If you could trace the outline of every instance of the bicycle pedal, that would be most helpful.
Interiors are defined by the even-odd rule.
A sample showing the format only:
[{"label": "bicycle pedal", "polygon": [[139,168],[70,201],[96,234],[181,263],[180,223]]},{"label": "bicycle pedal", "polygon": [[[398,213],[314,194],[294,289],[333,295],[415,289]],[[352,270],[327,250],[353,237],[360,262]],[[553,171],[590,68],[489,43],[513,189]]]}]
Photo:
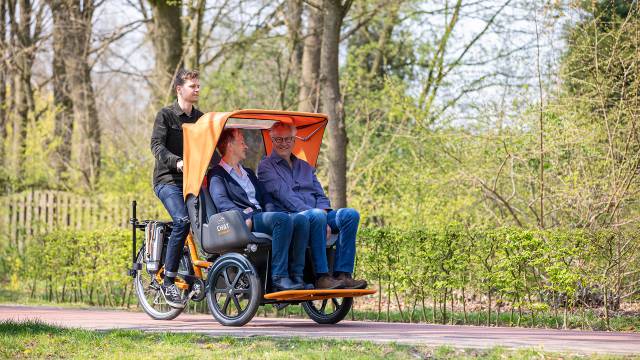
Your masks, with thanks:
[{"label": "bicycle pedal", "polygon": [[275,305],[274,303],[274,307],[277,309],[275,310],[281,310],[285,308],[291,304],[287,303],[277,303]]}]

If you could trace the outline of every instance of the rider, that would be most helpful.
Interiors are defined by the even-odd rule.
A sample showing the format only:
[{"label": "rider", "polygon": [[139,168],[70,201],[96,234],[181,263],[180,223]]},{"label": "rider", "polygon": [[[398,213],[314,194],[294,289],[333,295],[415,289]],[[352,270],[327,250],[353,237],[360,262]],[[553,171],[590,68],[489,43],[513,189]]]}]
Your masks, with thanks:
[{"label": "rider", "polygon": [[[316,288],[344,288],[361,289],[367,286],[367,281],[353,279],[352,274],[354,267],[356,234],[359,222],[359,213],[351,208],[331,209],[331,205],[315,175],[315,169],[305,161],[296,157],[292,152],[295,142],[295,127],[281,122],[276,122],[269,131],[273,144],[273,153],[259,162],[258,171],[259,177],[265,188],[272,196],[277,210],[303,214],[310,221],[310,244],[312,257],[317,278],[316,283]],[[340,233],[336,246],[336,252],[333,276],[329,275],[328,262],[326,256],[326,238],[331,231]]]},{"label": "rider", "polygon": [[155,164],[153,178],[154,192],[161,201],[171,217],[173,222],[172,232],[169,237],[164,265],[164,271],[165,277],[160,289],[167,303],[171,306],[179,308],[184,307],[186,302],[175,284],[180,259],[182,255],[185,240],[188,234],[190,227],[187,209],[184,202],[183,193],[183,143],[182,124],[195,122],[204,114],[193,105],[198,101],[200,88],[199,75],[197,71],[182,69],[175,75],[174,88],[178,98],[173,104],[163,108],[157,113],[151,137],[151,149],[155,158]]},{"label": "rider", "polygon": [[303,216],[296,214],[291,215],[281,212],[273,212],[273,205],[269,194],[265,191],[252,170],[243,166],[239,163],[246,158],[247,146],[244,141],[244,137],[241,129],[226,129],[221,133],[217,146],[222,156],[220,163],[211,170],[211,177],[209,189],[212,198],[219,211],[225,211],[236,210],[240,212],[250,231],[266,233],[272,236],[272,283],[275,291],[288,290],[298,290],[304,288],[303,274],[305,255],[309,234],[309,221]]}]

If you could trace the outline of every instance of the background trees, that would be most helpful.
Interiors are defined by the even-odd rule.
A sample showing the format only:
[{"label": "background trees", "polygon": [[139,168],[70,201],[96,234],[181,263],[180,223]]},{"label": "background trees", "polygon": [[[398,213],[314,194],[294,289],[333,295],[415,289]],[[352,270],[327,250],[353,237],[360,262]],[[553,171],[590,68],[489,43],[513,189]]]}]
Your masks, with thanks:
[{"label": "background trees", "polygon": [[[165,212],[149,186],[153,163],[148,140],[157,108],[172,101],[171,78],[181,66],[199,68],[203,87],[199,108],[206,112],[258,108],[327,112],[330,118],[317,172],[336,207],[347,205],[361,210],[358,270],[378,287],[377,319],[384,317],[383,305],[395,304],[403,319],[506,324],[525,322],[577,326],[575,312],[581,312],[580,321],[591,322],[590,306],[602,309],[602,319],[587,326],[605,329],[619,304],[638,299],[638,241],[636,229],[640,218],[640,135],[638,119],[639,12],[637,1],[614,0],[549,2],[526,0],[351,1],[347,0],[220,0],[150,1],[0,0],[0,189],[0,224],[61,216],[77,224],[126,222],[127,202],[135,197],[146,215]],[[35,224],[24,229],[10,227],[13,238],[6,242],[0,233],[0,251],[9,251],[0,258],[0,273],[14,275],[15,287],[32,268],[24,255],[44,251],[74,255],[67,239],[76,238],[92,244],[104,234],[55,232],[36,245],[25,242],[32,229],[49,228]],[[68,286],[64,273],[45,281],[49,300],[71,286],[79,298],[94,285],[78,274]],[[109,296],[122,302],[128,289],[122,279],[114,279],[112,291],[88,302],[108,303]],[[255,167],[262,155],[259,135],[247,132],[251,156],[244,164]],[[62,211],[47,210],[53,194],[57,202],[80,198]],[[24,210],[35,198],[30,190],[38,190],[38,214]],[[84,206],[72,216],[64,216],[72,205]],[[472,317],[469,301],[481,307]],[[451,312],[461,310],[463,318],[454,319]],[[500,317],[507,305],[511,314]]]},{"label": "background trees", "polygon": [[[445,0],[428,3],[413,0],[371,1],[230,0],[216,1],[78,2],[74,0],[21,1],[0,0],[1,77],[5,86],[0,88],[1,180],[3,194],[41,188],[119,194],[134,193],[154,201],[148,183],[152,160],[146,139],[157,107],[171,101],[170,81],[179,66],[196,67],[202,72],[203,94],[199,107],[206,111],[246,108],[272,108],[327,112],[330,120],[318,171],[336,206],[350,205],[361,209],[366,224],[412,226],[447,223],[455,219],[471,225],[513,225],[523,227],[625,227],[638,222],[638,125],[637,121],[638,11],[636,2],[614,1],[547,3],[513,0],[478,2]],[[257,152],[248,164],[255,164],[261,155]]]}]

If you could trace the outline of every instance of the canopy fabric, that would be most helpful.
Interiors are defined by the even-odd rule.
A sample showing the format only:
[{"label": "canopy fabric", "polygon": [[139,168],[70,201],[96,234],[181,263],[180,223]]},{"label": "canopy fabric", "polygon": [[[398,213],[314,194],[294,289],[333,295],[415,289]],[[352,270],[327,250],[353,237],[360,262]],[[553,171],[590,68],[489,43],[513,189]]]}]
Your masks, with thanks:
[{"label": "canopy fabric", "polygon": [[[231,112],[212,112],[204,115],[194,124],[183,124],[183,135],[184,145],[183,154],[184,168],[183,192],[185,200],[189,194],[198,195],[205,175],[221,133],[230,118],[229,127],[253,129],[262,129],[263,140],[267,156],[271,153],[273,146],[267,130],[274,121],[292,124],[297,128],[296,143],[292,153],[315,167],[317,160],[327,120],[327,116],[323,114],[283,111],[248,109]],[[264,121],[265,126],[260,126],[260,121]]]}]

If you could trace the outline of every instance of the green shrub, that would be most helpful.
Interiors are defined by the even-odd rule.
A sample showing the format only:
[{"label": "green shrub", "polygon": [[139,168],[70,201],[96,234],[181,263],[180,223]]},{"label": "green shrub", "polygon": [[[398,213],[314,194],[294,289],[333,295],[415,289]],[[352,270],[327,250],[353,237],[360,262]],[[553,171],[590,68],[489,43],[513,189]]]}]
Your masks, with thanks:
[{"label": "green shrub", "polygon": [[[510,312],[508,324],[518,325],[522,321],[532,325],[548,325],[550,318],[566,327],[592,322],[593,313],[600,314],[602,322],[594,326],[608,328],[620,305],[638,300],[637,284],[640,280],[640,238],[636,232],[569,230],[558,229],[543,231],[516,228],[468,229],[458,224],[426,229],[364,228],[359,231],[356,276],[366,278],[378,290],[376,320],[386,320],[398,315],[402,321],[432,321],[494,324],[504,320],[504,312]],[[4,288],[32,298],[55,302],[77,302],[105,306],[127,306],[135,303],[131,278],[125,273],[130,265],[130,232],[123,230],[56,231],[30,241],[21,253],[7,245],[0,248],[0,269]],[[584,320],[576,321],[576,316],[583,316]],[[476,308],[468,311],[471,302]]]}]

